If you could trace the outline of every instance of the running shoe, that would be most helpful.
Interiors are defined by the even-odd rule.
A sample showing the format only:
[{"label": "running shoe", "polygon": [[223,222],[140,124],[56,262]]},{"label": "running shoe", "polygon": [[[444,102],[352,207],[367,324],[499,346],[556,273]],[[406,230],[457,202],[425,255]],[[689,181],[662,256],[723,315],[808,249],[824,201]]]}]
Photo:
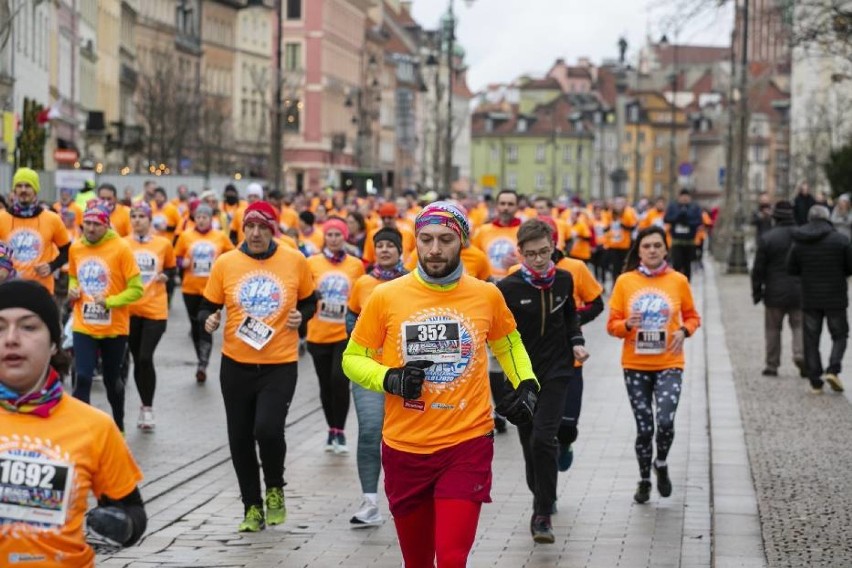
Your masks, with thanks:
[{"label": "running shoe", "polygon": [[240,532],[259,532],[265,528],[265,523],[263,509],[261,505],[253,505],[248,508],[245,514],[244,520],[240,524],[238,530]]},{"label": "running shoe", "polygon": [[776,369],[766,368],[761,372],[762,376],[769,377],[776,377],[778,376],[778,372]]},{"label": "running shoe", "polygon": [[669,497],[672,492],[672,486],[667,466],[658,467],[655,463],[653,469],[657,479],[657,487],[659,494],[663,497]]},{"label": "running shoe", "polygon": [[347,445],[345,434],[341,429],[335,435],[333,446],[333,453],[340,455],[345,455],[349,454],[349,449]]},{"label": "running shoe", "polygon": [[362,501],[358,511],[354,514],[350,520],[350,525],[352,529],[366,528],[380,526],[383,522],[383,518],[376,503],[365,497]]},{"label": "running shoe", "polygon": [[810,379],[811,387],[811,391],[810,389],[811,394],[818,395],[823,394],[823,388],[824,382],[820,379]]},{"label": "running shoe", "polygon": [[530,527],[533,539],[535,543],[550,544],[555,543],[555,537],[552,528],[551,520],[549,515],[537,515],[533,514]]},{"label": "running shoe", "polygon": [[149,432],[155,430],[155,422],[153,408],[142,406],[140,409],[139,417],[137,423],[137,427],[142,430]]},{"label": "running shoe", "polygon": [[651,488],[651,484],[650,480],[642,480],[637,484],[637,489],[634,495],[634,499],[636,503],[642,504],[647,502],[650,498]]},{"label": "running shoe", "polygon": [[196,378],[197,383],[205,383],[207,378],[206,370],[202,368],[198,368],[195,376]]},{"label": "running shoe", "polygon": [[328,433],[327,442],[325,446],[325,452],[334,452],[336,441],[336,434],[333,430],[329,430]]},{"label": "running shoe", "polygon": [[558,469],[561,473],[567,471],[571,466],[573,462],[573,449],[571,444],[560,444],[558,451]]},{"label": "running shoe", "polygon": [[838,392],[844,392],[844,387],[840,379],[837,374],[833,373],[827,373],[825,376],[825,380],[829,385],[833,391]]},{"label": "running shoe", "polygon": [[273,487],[267,489],[265,501],[266,509],[266,519],[269,526],[279,525],[284,523],[286,519],[287,513],[284,494],[282,488]]},{"label": "running shoe", "polygon": [[808,378],[808,377],[804,361],[800,360],[794,360],[794,364],[797,368],[799,371],[799,376],[802,378]]}]

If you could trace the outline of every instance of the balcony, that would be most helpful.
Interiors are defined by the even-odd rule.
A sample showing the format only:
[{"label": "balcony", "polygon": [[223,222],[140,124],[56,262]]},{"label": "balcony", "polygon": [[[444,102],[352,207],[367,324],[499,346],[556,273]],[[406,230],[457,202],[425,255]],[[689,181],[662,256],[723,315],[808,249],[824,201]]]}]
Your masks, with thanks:
[{"label": "balcony", "polygon": [[138,72],[130,66],[126,64],[122,63],[120,66],[120,72],[119,77],[121,83],[130,87],[135,88],[138,82]]}]

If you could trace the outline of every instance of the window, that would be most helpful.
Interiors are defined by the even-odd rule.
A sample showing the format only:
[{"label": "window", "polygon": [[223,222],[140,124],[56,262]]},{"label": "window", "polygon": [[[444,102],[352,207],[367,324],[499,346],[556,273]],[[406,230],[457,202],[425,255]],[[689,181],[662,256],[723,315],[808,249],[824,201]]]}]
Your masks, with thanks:
[{"label": "window", "polygon": [[506,153],[507,159],[509,163],[517,163],[518,159],[518,148],[516,144],[511,144],[506,146]]},{"label": "window", "polygon": [[514,172],[508,172],[507,175],[507,187],[510,189],[517,189],[517,174]]},{"label": "window", "polygon": [[286,0],[287,3],[286,8],[286,18],[289,20],[298,20],[302,18],[302,0]]},{"label": "window", "polygon": [[758,172],[754,174],[753,179],[751,190],[755,192],[759,192],[763,191],[763,178],[762,173]]},{"label": "window", "polygon": [[626,132],[625,135],[625,141],[629,143],[632,142],[632,132]]},{"label": "window", "polygon": [[661,173],[663,170],[663,158],[659,156],[657,156],[654,160],[654,169],[655,173]]},{"label": "window", "polygon": [[519,133],[523,133],[527,131],[527,120],[524,118],[522,118],[518,120],[517,126],[517,130]]},{"label": "window", "polygon": [[663,191],[663,186],[662,182],[655,182],[654,185],[654,196],[658,196],[662,195]]},{"label": "window", "polygon": [[539,172],[535,174],[535,189],[539,190],[544,189],[546,181],[546,177],[544,173]]},{"label": "window", "polygon": [[639,132],[638,135],[638,140],[639,144],[643,144],[644,143],[646,138],[645,136],[645,132]]},{"label": "window", "polygon": [[573,158],[573,148],[570,144],[563,147],[563,163],[571,163]]},{"label": "window", "polygon": [[288,71],[294,71],[302,68],[301,45],[300,43],[291,43],[287,42],[285,46],[285,69]]},{"label": "window", "polygon": [[577,162],[581,162],[583,158],[583,146],[578,144],[577,149]]},{"label": "window", "polygon": [[666,142],[666,136],[662,134],[659,134],[655,136],[655,147],[657,148],[661,148],[665,146]]},{"label": "window", "polygon": [[570,192],[571,190],[572,185],[571,184],[572,178],[571,174],[563,174],[562,181],[562,189],[566,192]]},{"label": "window", "polygon": [[644,181],[640,180],[637,185],[637,191],[638,195],[644,195],[645,191]]},{"label": "window", "polygon": [[499,160],[499,151],[497,147],[497,146],[492,144],[490,149],[491,151],[491,160],[495,162]]},{"label": "window", "polygon": [[536,163],[544,163],[546,158],[546,149],[545,145],[541,144],[536,146],[535,153],[535,157]]}]

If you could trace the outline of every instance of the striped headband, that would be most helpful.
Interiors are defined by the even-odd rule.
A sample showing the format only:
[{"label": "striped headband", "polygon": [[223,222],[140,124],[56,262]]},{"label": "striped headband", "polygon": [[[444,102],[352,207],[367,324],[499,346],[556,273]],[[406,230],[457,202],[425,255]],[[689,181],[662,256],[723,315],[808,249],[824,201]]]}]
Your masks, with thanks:
[{"label": "striped headband", "polygon": [[415,223],[415,232],[419,232],[424,226],[436,224],[446,226],[458,234],[463,244],[467,245],[470,233],[470,226],[465,210],[460,206],[448,201],[438,201],[430,204],[423,208],[416,218]]}]

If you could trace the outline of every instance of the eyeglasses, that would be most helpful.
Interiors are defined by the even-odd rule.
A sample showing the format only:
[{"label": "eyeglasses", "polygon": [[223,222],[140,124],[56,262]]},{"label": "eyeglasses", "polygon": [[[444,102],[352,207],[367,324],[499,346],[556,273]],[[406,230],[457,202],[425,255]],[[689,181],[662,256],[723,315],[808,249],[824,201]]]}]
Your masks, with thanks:
[{"label": "eyeglasses", "polygon": [[552,253],[552,248],[550,247],[536,251],[523,251],[522,254],[526,260],[533,260],[538,257],[545,258],[549,258]]}]

